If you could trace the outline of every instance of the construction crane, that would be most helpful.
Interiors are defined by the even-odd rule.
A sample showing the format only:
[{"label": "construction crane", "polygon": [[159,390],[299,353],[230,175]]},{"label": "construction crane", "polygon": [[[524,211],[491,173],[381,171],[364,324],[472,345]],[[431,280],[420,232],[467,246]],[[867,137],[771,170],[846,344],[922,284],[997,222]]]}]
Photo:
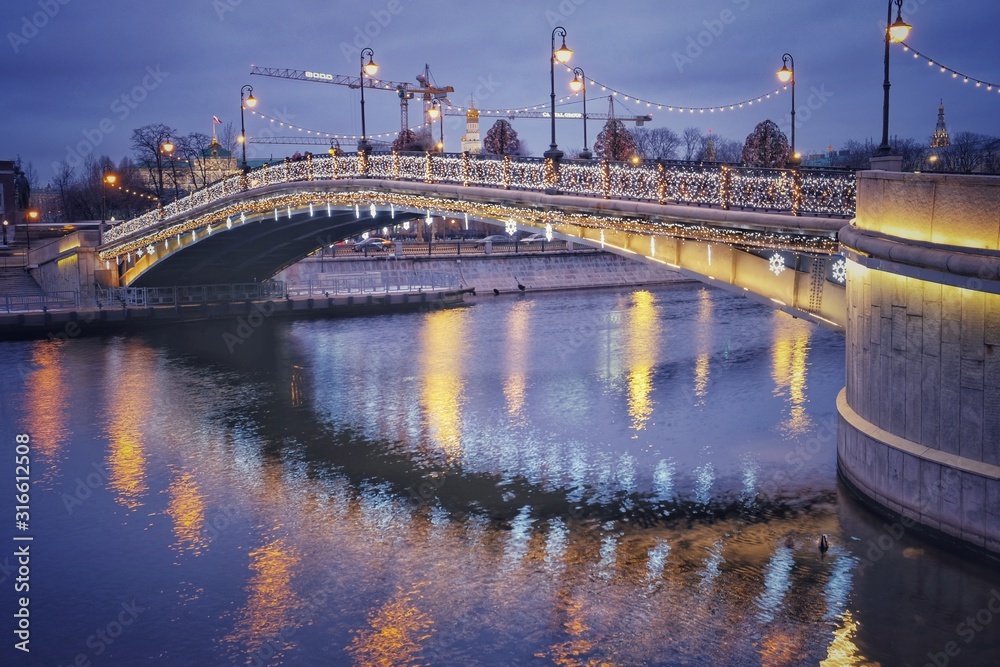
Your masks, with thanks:
[{"label": "construction crane", "polygon": [[399,82],[355,76],[338,75],[314,71],[291,69],[272,68],[252,66],[250,74],[255,75],[347,86],[358,90],[362,85],[371,89],[395,91],[400,99],[401,115],[401,131],[409,128],[408,114],[409,100],[421,94],[426,109],[432,100],[439,99],[447,101],[447,94],[455,91],[452,86],[439,87],[431,84],[429,66],[425,64],[425,71],[415,78],[422,87],[415,87],[407,82]]},{"label": "construction crane", "polygon": [[[633,122],[640,127],[645,123],[652,121],[652,115],[621,116],[614,113],[612,108],[611,113],[587,113],[587,120],[619,120],[623,122]],[[505,117],[509,119],[551,119],[551,111],[532,111],[510,110],[500,113],[484,114],[484,117]],[[556,119],[583,119],[583,112],[560,112],[556,111]],[[466,111],[460,111],[449,107],[443,111],[444,115],[451,116],[466,116]]]}]

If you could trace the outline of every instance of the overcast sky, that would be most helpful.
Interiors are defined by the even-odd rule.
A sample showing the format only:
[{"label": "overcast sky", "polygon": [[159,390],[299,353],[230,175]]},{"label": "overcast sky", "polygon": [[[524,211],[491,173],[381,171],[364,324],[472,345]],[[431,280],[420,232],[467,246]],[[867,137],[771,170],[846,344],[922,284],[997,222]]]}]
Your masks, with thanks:
[{"label": "overcast sky", "polygon": [[[360,133],[359,92],[345,87],[249,76],[251,64],[357,75],[360,47],[371,45],[383,79],[411,82],[427,62],[437,85],[453,85],[452,103],[465,106],[473,93],[481,108],[523,107],[547,102],[549,93],[548,52],[552,27],[565,26],[574,60],[594,79],[642,100],[688,107],[727,105],[776,89],[782,52],[792,52],[797,69],[798,150],[816,152],[851,139],[881,138],[883,25],[888,3],[879,0],[553,0],[490,2],[475,0],[268,1],[259,0],[4,0],[3,86],[0,158],[33,161],[43,184],[53,176],[53,163],[68,159],[75,162],[88,153],[109,155],[116,161],[128,153],[133,128],[160,121],[183,133],[212,131],[212,116],[239,124],[239,89],[252,83],[260,112],[306,128],[344,134]],[[949,129],[1000,135],[1000,90],[966,84],[893,46],[891,134],[926,140],[934,129],[939,98],[944,98]],[[986,0],[905,0],[903,16],[914,28],[907,42],[938,62],[985,81],[1000,83],[1000,45],[995,36],[1000,4]],[[626,101],[633,112],[653,113],[653,124],[680,131],[691,125],[742,141],[757,122],[769,117],[786,127],[791,98],[786,93],[731,113],[677,114]],[[399,130],[399,104],[393,92],[366,92],[368,134]],[[513,124],[534,155],[541,155],[549,143],[547,120],[517,120]],[[581,122],[560,121],[557,140],[563,150],[582,147]],[[447,149],[455,152],[465,122],[454,118],[445,128]],[[304,149],[279,146],[251,147],[259,157],[280,156]],[[247,132],[250,137],[269,133],[268,123],[247,115]],[[607,100],[591,86],[589,111],[607,111]],[[568,94],[568,73],[556,72],[557,95]],[[602,124],[591,123],[590,144]],[[411,109],[411,126],[420,117]]]}]

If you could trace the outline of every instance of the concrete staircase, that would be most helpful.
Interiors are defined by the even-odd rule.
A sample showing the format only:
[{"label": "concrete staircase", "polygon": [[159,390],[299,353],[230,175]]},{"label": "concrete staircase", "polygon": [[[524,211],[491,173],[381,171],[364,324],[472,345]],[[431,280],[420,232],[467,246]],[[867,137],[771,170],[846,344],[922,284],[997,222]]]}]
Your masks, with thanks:
[{"label": "concrete staircase", "polygon": [[13,267],[9,266],[5,268],[0,265],[0,295],[12,294],[27,295],[42,295],[43,291],[36,281],[20,266]]}]

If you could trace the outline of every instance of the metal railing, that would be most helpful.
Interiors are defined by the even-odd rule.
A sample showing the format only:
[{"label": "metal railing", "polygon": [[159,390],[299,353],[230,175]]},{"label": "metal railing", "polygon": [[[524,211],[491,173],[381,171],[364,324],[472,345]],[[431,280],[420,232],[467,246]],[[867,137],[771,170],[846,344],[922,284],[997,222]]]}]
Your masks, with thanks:
[{"label": "metal railing", "polygon": [[[323,248],[322,253],[323,260],[348,258],[387,259],[391,260],[400,257],[447,255],[451,256],[496,254],[494,255],[565,251],[569,249],[567,242],[562,240],[523,242],[503,242],[491,243],[488,254],[486,244],[480,240],[454,240],[433,242],[405,241],[400,243],[400,254],[397,254],[395,244],[384,250],[369,249],[355,252],[353,246],[336,246],[331,249]],[[593,249],[579,244],[576,249],[588,251]],[[312,257],[320,259],[320,252]]]},{"label": "metal railing", "polygon": [[802,214],[853,217],[856,203],[856,178],[853,171],[805,168],[787,169],[752,168],[729,164],[656,161],[633,163],[598,161],[555,161],[538,158],[463,154],[395,153],[387,154],[308,155],[303,159],[265,166],[221,180],[161,208],[122,223],[105,232],[102,243],[117,241],[221,198],[270,185],[296,182],[364,177],[388,180],[454,184],[517,190],[548,190],[584,196],[709,206],[758,211],[781,211]]},{"label": "metal railing", "polygon": [[286,295],[284,282],[279,281],[268,281],[260,283],[255,283],[162,287],[142,287],[98,288],[96,298],[99,305],[120,305],[126,307],[144,307],[255,300],[282,298]]},{"label": "metal railing", "polygon": [[54,292],[32,293],[16,293],[4,294],[2,303],[4,311],[8,313],[16,312],[43,311],[58,309],[68,309],[80,306],[80,291],[56,291]]},{"label": "metal railing", "polygon": [[287,286],[286,293],[290,296],[323,296],[401,292],[428,291],[440,289],[458,289],[460,285],[459,275],[453,273],[427,270],[403,271],[388,270],[351,275],[338,275],[318,274],[309,276],[304,283]]}]

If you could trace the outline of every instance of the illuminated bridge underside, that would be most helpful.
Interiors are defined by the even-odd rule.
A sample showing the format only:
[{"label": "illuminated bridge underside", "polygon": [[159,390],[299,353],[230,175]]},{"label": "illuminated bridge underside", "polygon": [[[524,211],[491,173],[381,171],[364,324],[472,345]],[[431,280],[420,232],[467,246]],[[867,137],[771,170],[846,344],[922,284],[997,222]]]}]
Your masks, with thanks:
[{"label": "illuminated bridge underside", "polygon": [[[836,234],[843,220],[720,209],[449,184],[352,178],[274,184],[228,195],[100,246],[101,260],[122,263],[122,284],[140,286],[262,281],[323,246],[368,230],[394,224],[404,215],[422,214],[464,216],[498,225],[514,219],[520,228],[552,229],[555,235],[637,259],[668,265],[711,284],[739,291],[831,328],[842,329],[845,316],[843,287],[824,278],[837,247]],[[787,269],[775,276],[767,259],[778,251]]]}]

